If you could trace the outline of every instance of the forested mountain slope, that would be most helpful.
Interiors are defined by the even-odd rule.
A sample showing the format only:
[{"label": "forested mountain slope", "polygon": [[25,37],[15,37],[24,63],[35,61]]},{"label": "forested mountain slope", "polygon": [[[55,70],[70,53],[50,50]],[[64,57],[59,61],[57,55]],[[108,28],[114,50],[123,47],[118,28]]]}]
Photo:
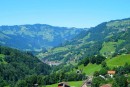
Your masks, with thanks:
[{"label": "forested mountain slope", "polygon": [[124,53],[129,53],[130,51],[130,18],[127,19],[117,20],[115,20],[111,21],[102,23],[98,25],[97,26],[90,29],[88,31],[82,32],[76,37],[72,40],[67,42],[61,46],[56,48],[54,48],[50,50],[49,51],[44,53],[40,53],[38,56],[44,61],[54,61],[69,62],[77,62],[83,58],[88,57],[94,55],[100,54],[106,57],[111,57],[113,55]]},{"label": "forested mountain slope", "polygon": [[44,50],[58,46],[68,40],[71,40],[73,38],[82,31],[84,31],[84,29],[78,28],[74,28],[58,27],[52,26],[44,24],[36,24],[32,25],[22,25],[6,26],[0,26],[0,44],[2,45],[11,47],[26,51],[39,51],[43,50],[44,52]]},{"label": "forested mountain slope", "polygon": [[14,87],[14,86],[18,80],[23,79],[28,76],[31,75],[45,75],[49,74],[51,69],[50,66],[47,65],[41,62],[40,60],[29,53],[20,52],[20,51],[13,49],[5,47],[0,46],[0,87],[2,87],[10,85],[9,87]]}]

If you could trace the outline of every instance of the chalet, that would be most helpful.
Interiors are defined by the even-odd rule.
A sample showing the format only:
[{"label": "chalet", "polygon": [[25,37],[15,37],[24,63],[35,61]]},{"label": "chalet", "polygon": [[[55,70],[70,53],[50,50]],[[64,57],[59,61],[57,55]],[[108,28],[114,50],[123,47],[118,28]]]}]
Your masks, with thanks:
[{"label": "chalet", "polygon": [[99,87],[112,87],[112,85],[110,84],[106,84],[101,86]]},{"label": "chalet", "polygon": [[58,87],[71,87],[65,82],[60,82],[62,83],[58,83]]},{"label": "chalet", "polygon": [[108,71],[107,73],[112,79],[114,74],[115,75],[116,72],[111,70],[112,71]]}]

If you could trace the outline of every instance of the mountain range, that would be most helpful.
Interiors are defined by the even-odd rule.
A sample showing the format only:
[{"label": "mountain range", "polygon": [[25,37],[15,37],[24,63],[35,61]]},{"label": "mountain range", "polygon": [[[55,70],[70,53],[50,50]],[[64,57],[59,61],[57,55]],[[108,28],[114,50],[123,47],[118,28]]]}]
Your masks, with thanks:
[{"label": "mountain range", "polygon": [[19,49],[19,50],[28,51],[40,51],[52,48],[58,46],[66,41],[70,40],[80,33],[80,32],[85,31],[85,29],[77,28],[72,28],[60,27],[52,26],[44,24],[35,24],[33,25],[22,25],[6,26],[0,26],[0,44],[6,46]]},{"label": "mountain range", "polygon": [[111,57],[115,55],[125,53],[129,53],[130,51],[130,18],[126,18],[128,19],[117,20],[113,20],[108,22],[104,22],[96,26],[91,28],[87,31],[82,32],[74,38],[69,41],[68,41],[60,46],[47,51],[48,52],[42,52],[37,55],[41,60],[46,61],[55,61],[66,62],[75,63],[84,58],[89,57],[93,55],[97,55],[100,54],[106,57]]},{"label": "mountain range", "polygon": [[89,56],[100,54],[106,57],[111,57],[118,54],[125,53],[129,53],[130,51],[130,18],[126,18],[128,19],[114,20],[108,22],[104,22],[94,27],[90,28],[77,28],[57,27],[44,24],[25,25],[5,26],[0,26],[0,44],[6,46],[19,49],[25,51],[39,51],[39,53],[35,55],[41,60],[45,62],[46,61],[65,62],[76,63],[86,57],[91,57]]}]

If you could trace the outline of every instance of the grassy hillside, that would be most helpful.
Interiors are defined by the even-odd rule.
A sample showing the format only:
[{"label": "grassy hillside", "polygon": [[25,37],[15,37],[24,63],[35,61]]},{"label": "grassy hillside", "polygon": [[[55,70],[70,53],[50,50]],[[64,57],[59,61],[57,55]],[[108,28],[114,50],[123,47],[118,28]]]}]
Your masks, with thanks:
[{"label": "grassy hillside", "polygon": [[124,40],[119,40],[116,42],[104,42],[102,46],[102,49],[100,51],[101,54],[107,57],[111,56],[114,52],[115,54],[116,47],[120,45],[120,44],[124,42]]},{"label": "grassy hillside", "polygon": [[[116,56],[118,57],[108,58],[105,60],[108,66],[108,67],[113,68],[118,66],[122,66],[126,64],[124,63],[126,63],[130,64],[130,54],[125,54],[121,55]],[[83,65],[83,64],[79,66],[78,65],[78,70],[80,70],[87,75],[94,75],[92,74],[96,71],[99,71],[101,68],[101,64],[97,65],[98,64],[92,64],[90,63],[86,66]],[[71,72],[76,72],[77,69],[75,69]]]},{"label": "grassy hillside", "polygon": [[83,73],[85,73],[87,75],[94,75],[92,74],[96,71],[99,71],[101,69],[101,65],[93,64],[88,64],[87,66],[81,65],[77,68],[83,71]]},{"label": "grassy hillside", "polygon": [[94,75],[92,74],[96,71],[99,71],[101,69],[101,65],[93,64],[90,63],[86,66],[82,65],[84,64],[78,66],[78,69],[74,69],[71,71],[67,73],[76,72],[78,71],[76,70],[81,70],[83,74],[84,73],[87,75],[91,75],[89,76]]},{"label": "grassy hillside", "polygon": [[[67,83],[72,87],[80,87],[83,83],[83,81],[72,81]],[[45,87],[57,87],[59,85],[57,83],[52,85],[48,85]],[[44,86],[43,85],[43,87],[44,87]]]},{"label": "grassy hillside", "polygon": [[118,55],[118,56],[111,59],[107,59],[106,61],[108,66],[111,67],[115,67],[122,66],[126,63],[130,64],[130,54],[125,54],[123,55]]}]

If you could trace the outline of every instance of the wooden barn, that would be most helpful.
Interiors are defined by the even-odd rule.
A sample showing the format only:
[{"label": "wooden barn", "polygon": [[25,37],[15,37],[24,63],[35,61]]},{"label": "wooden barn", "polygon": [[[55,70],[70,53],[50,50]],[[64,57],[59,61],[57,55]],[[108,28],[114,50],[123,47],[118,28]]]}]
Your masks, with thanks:
[{"label": "wooden barn", "polygon": [[60,82],[62,83],[58,83],[58,87],[71,87],[65,82]]}]

